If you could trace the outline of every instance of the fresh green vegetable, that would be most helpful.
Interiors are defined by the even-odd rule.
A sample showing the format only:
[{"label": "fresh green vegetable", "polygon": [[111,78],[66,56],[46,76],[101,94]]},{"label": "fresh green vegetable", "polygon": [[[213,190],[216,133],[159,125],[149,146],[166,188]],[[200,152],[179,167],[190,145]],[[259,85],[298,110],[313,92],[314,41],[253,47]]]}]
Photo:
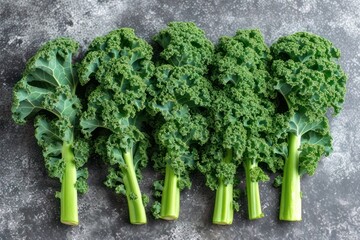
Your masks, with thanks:
[{"label": "fresh green vegetable", "polygon": [[243,165],[246,177],[246,190],[248,202],[248,214],[250,219],[255,219],[263,217],[261,206],[258,182],[270,179],[257,163],[266,163],[270,170],[275,171],[283,163],[275,154],[274,147],[276,110],[274,100],[277,92],[273,89],[273,82],[267,67],[271,59],[270,51],[264,42],[262,34],[257,30],[241,30],[233,37],[222,37],[217,45],[214,63],[213,81],[217,88],[212,94],[214,99],[210,111],[213,129],[212,136],[204,151],[203,157],[199,165],[199,170],[206,175],[207,184],[212,190],[216,190],[216,197],[213,218],[213,224],[231,224],[233,220],[233,211],[240,207],[233,197],[233,188],[236,171],[239,165]]},{"label": "fresh green vegetable", "polygon": [[143,131],[143,122],[146,117],[145,107],[146,101],[146,90],[154,70],[154,66],[151,60],[152,56],[152,49],[150,45],[135,35],[132,29],[124,28],[110,32],[105,36],[96,38],[89,47],[88,51],[79,68],[80,83],[85,84],[92,78],[96,79],[98,83],[95,89],[89,94],[87,108],[81,119],[81,126],[85,135],[89,137],[93,135],[96,139],[96,152],[109,164],[107,180],[104,185],[115,189],[116,193],[124,194],[127,198],[131,224],[145,224],[147,220],[143,200],[148,198],[141,193],[138,182],[141,177],[141,169],[147,165],[147,149],[149,144],[147,135]]},{"label": "fresh green vegetable", "polygon": [[[153,39],[160,47],[159,57],[156,69],[152,61],[153,54],[152,47],[145,41],[136,36],[132,29],[122,28],[94,40],[80,64],[73,64],[73,55],[77,53],[79,45],[71,39],[61,38],[48,42],[29,60],[22,78],[15,86],[13,94],[12,117],[16,123],[23,124],[34,116],[35,136],[42,149],[46,168],[50,177],[59,178],[62,190],[56,194],[61,200],[61,222],[70,225],[78,225],[77,192],[86,193],[88,172],[84,166],[89,157],[90,150],[89,143],[91,137],[94,141],[94,150],[107,163],[108,174],[105,185],[126,196],[131,224],[145,224],[147,220],[144,206],[150,199],[140,191],[141,170],[147,165],[150,142],[149,130],[153,131],[155,144],[152,156],[155,169],[165,175],[163,179],[154,183],[156,197],[161,198],[161,203],[156,201],[152,208],[155,217],[173,221],[179,217],[181,190],[191,186],[190,172],[197,167],[206,177],[206,185],[216,192],[213,224],[232,224],[234,211],[239,209],[236,173],[241,165],[244,167],[249,219],[263,218],[260,199],[259,182],[269,180],[264,167],[273,172],[282,169],[284,174],[275,178],[274,186],[282,186],[280,209],[280,220],[301,221],[301,198],[300,179],[303,174],[313,175],[322,156],[331,154],[332,142],[327,114],[331,110],[335,115],[340,112],[344,99],[347,78],[337,61],[341,53],[331,42],[317,35],[301,32],[280,38],[269,50],[259,30],[239,30],[234,37],[221,37],[215,51],[213,45],[195,24],[186,22],[172,22]],[[86,89],[78,89],[78,84],[87,85]],[[82,105],[86,102],[86,111],[82,111]]]},{"label": "fresh green vegetable", "polygon": [[21,80],[15,85],[13,95],[12,116],[15,122],[20,124],[24,124],[28,118],[37,115],[35,119],[35,136],[39,144],[42,148],[46,168],[50,177],[54,177],[59,179],[61,183],[61,192],[57,194],[60,198],[61,204],[61,222],[65,224],[74,225],[78,225],[77,191],[84,194],[87,190],[87,185],[86,180],[88,176],[87,169],[83,167],[87,160],[89,155],[89,147],[87,142],[81,136],[78,124],[81,111],[80,99],[76,95],[78,80],[76,76],[76,70],[73,65],[72,60],[73,54],[77,53],[78,45],[79,44],[70,39],[60,38],[47,43],[31,58],[27,64],[26,69]]},{"label": "fresh green vegetable", "polygon": [[334,114],[338,114],[344,101],[346,76],[336,61],[340,56],[339,50],[335,48],[331,42],[319,36],[303,31],[281,38],[271,46],[271,53],[273,57],[272,70],[277,90],[282,94],[287,108],[288,126],[285,130],[288,134],[288,147],[287,151],[281,151],[286,159],[282,181],[282,188],[280,208],[280,220],[295,221],[301,221],[301,201],[300,178],[302,174],[306,173],[310,175],[314,173],[321,156],[330,154],[332,150],[330,131],[326,114],[329,108],[334,109]]},{"label": "fresh green vegetable", "polygon": [[155,168],[165,174],[165,180],[162,187],[159,181],[155,183],[158,196],[162,195],[161,204],[157,201],[153,207],[153,212],[156,218],[160,218],[168,220],[178,219],[180,208],[180,191],[186,187],[191,187],[189,172],[195,168],[195,163],[199,158],[197,146],[205,143],[208,139],[207,120],[201,113],[211,104],[210,92],[211,84],[204,76],[207,70],[207,66],[213,58],[213,45],[205,36],[203,31],[198,28],[193,23],[175,22],[169,24],[168,27],[155,36],[154,40],[160,45],[162,50],[160,56],[164,64],[157,67],[155,75],[149,93],[152,98],[149,102],[149,110],[156,120],[155,138],[158,148],[153,157]]}]

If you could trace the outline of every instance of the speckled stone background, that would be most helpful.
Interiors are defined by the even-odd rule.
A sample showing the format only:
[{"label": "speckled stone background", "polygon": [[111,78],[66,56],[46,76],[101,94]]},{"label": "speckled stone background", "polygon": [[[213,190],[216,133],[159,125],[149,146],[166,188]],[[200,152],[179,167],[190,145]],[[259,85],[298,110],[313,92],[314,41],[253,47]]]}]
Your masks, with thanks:
[{"label": "speckled stone background", "polygon": [[[128,1],[102,0],[55,1],[33,0],[0,0],[0,239],[277,239],[360,239],[360,123],[359,119],[360,105],[360,1],[353,0],[303,1],[270,0],[238,1],[218,1],[194,0],[182,1],[132,0]],[[12,87],[20,77],[26,62],[45,41],[61,36],[67,36],[76,39],[85,48],[94,37],[120,27],[134,27],[138,35],[148,40],[160,29],[172,20],[193,21],[207,32],[209,38],[215,43],[220,35],[232,35],[238,28],[258,28],[262,30],[267,43],[271,44],[280,36],[298,31],[311,31],[330,39],[342,52],[341,64],[349,76],[347,97],[343,110],[339,116],[330,120],[334,143],[334,151],[331,156],[322,160],[315,176],[302,178],[303,200],[303,221],[295,223],[282,222],[278,221],[279,192],[268,183],[260,184],[263,209],[266,217],[255,221],[247,220],[245,197],[240,199],[243,208],[235,216],[233,226],[215,226],[210,223],[215,194],[204,187],[204,178],[199,174],[194,174],[193,188],[182,193],[180,218],[176,222],[156,221],[149,215],[149,224],[141,226],[129,225],[126,201],[104,187],[105,169],[99,160],[93,158],[89,164],[90,177],[89,181],[90,191],[79,199],[80,226],[76,227],[63,226],[59,221],[59,201],[53,197],[60,183],[47,177],[40,150],[35,141],[32,123],[18,127],[12,122],[10,112]],[[143,191],[150,194],[152,181],[158,177],[149,166],[145,173],[145,180],[141,184]],[[239,178],[245,177],[240,173]]]}]

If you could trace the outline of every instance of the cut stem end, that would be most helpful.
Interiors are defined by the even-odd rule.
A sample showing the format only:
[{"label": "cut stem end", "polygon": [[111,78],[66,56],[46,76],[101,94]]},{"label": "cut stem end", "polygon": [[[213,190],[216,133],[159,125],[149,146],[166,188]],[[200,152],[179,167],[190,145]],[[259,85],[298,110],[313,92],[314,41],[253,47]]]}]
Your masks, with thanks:
[{"label": "cut stem end", "polygon": [[250,172],[252,168],[257,167],[257,163],[253,163],[249,160],[246,160],[244,163],[246,178],[246,187],[248,206],[248,215],[250,220],[253,220],[258,219],[264,217],[261,206],[260,195],[259,190],[259,186],[258,182],[255,182],[251,181]]},{"label": "cut stem end", "polygon": [[164,187],[162,195],[161,207],[160,214],[160,218],[164,220],[174,220],[178,219],[180,210],[180,190],[178,186],[178,179],[170,165],[166,166],[165,178]]},{"label": "cut stem end", "polygon": [[234,185],[230,184],[225,185],[221,180],[220,183],[217,189],[216,194],[215,204],[213,216],[213,222],[214,224],[223,225],[228,225],[232,224],[233,220],[233,212],[234,214],[233,205],[233,186]]}]

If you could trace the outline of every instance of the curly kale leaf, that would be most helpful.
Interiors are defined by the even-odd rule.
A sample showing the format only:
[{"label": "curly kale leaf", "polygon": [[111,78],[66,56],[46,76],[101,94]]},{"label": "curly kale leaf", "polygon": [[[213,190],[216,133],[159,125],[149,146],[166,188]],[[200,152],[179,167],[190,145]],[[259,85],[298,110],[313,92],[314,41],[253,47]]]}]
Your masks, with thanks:
[{"label": "curly kale leaf", "polygon": [[155,168],[159,170],[163,170],[168,162],[171,166],[174,172],[179,178],[179,188],[190,187],[191,185],[189,174],[189,172],[195,168],[195,164],[199,157],[197,149],[192,146],[194,144],[204,144],[208,138],[207,123],[205,118],[199,114],[192,117],[188,116],[180,122],[175,120],[165,122],[160,128],[156,136],[156,143],[160,145],[159,154],[152,156],[155,163]]},{"label": "curly kale leaf", "polygon": [[108,175],[105,185],[119,193],[126,195],[129,206],[130,223],[146,224],[146,218],[144,206],[144,202],[147,202],[147,197],[141,193],[138,182],[141,178],[141,169],[147,165],[147,149],[149,145],[148,136],[143,131],[143,121],[148,117],[144,110],[146,105],[146,92],[155,67],[151,61],[152,55],[152,48],[147,42],[137,37],[132,29],[123,28],[113,31],[102,37],[97,38],[92,42],[86,55],[80,66],[79,73],[82,84],[86,83],[91,79],[97,80],[97,85],[88,96],[87,109],[82,116],[80,124],[84,133],[88,138],[92,135],[97,136],[95,150],[108,164]]},{"label": "curly kale leaf", "polygon": [[55,177],[63,181],[66,162],[62,152],[64,145],[69,144],[71,149],[76,168],[77,176],[76,186],[78,191],[82,193],[87,191],[87,187],[86,180],[88,176],[87,169],[83,167],[89,156],[89,149],[88,142],[81,137],[78,130],[79,117],[81,113],[81,107],[80,100],[75,94],[78,81],[72,59],[78,48],[78,43],[66,38],[59,38],[45,44],[29,61],[23,74],[22,78],[14,87],[12,111],[12,116],[15,121],[20,124],[25,123],[27,119],[40,113],[35,119],[35,136],[39,144],[42,148],[45,161],[45,165],[50,177]]},{"label": "curly kale leaf", "polygon": [[332,60],[324,59],[310,59],[304,62],[297,62],[291,59],[287,61],[280,59],[274,61],[272,66],[274,79],[277,82],[275,88],[285,97],[288,107],[293,111],[298,112],[303,111],[311,121],[316,120],[317,116],[324,116],[329,108],[333,108],[336,114],[341,110],[341,106],[344,101],[345,88],[346,80],[346,76],[338,64]]},{"label": "curly kale leaf", "polygon": [[330,131],[326,114],[329,109],[333,109],[335,114],[339,113],[343,104],[347,77],[336,60],[340,57],[340,51],[329,41],[319,36],[309,33],[301,32],[280,38],[276,43],[271,46],[271,52],[274,58],[272,65],[273,75],[276,82],[276,88],[285,98],[289,111],[289,124],[285,131],[295,134],[301,138],[301,142],[299,162],[300,173],[306,172],[311,175],[313,174],[318,162],[322,155],[328,155],[332,151]]},{"label": "curly kale leaf", "polygon": [[[274,127],[278,123],[275,103],[276,92],[273,88],[274,83],[269,71],[269,63],[271,59],[270,51],[264,42],[262,34],[257,30],[243,30],[237,32],[234,37],[222,37],[216,47],[213,68],[212,80],[218,89],[212,92],[213,102],[210,108],[210,124],[212,128],[212,138],[203,152],[203,158],[198,169],[207,176],[207,185],[215,190],[220,181],[215,178],[218,167],[226,162],[230,169],[235,165],[235,169],[241,164],[247,161],[255,164],[250,171],[250,181],[267,180],[267,176],[261,168],[255,165],[261,162],[266,162],[270,171],[275,171],[281,166],[283,161],[274,150],[274,146],[278,144],[279,138],[285,136],[276,131]],[[231,154],[230,162],[226,155],[230,150]],[[225,182],[232,182],[232,178],[228,176]]]},{"label": "curly kale leaf", "polygon": [[[235,86],[237,88],[244,88],[244,84],[250,84],[251,89],[247,90],[256,92],[259,95],[263,95],[263,97],[274,96],[272,79],[268,71],[268,65],[271,59],[270,51],[264,42],[263,36],[259,30],[240,30],[232,37],[221,37],[216,48],[215,58],[213,63],[214,67],[214,71],[212,75],[212,80],[222,88],[227,85]],[[242,85],[238,87],[237,85]]]},{"label": "curly kale leaf", "polygon": [[80,65],[78,71],[81,84],[85,84],[97,73],[99,69],[106,67],[109,61],[114,60],[122,63],[127,69],[127,71],[134,75],[138,76],[144,80],[147,80],[152,73],[153,69],[153,64],[151,60],[152,56],[152,48],[147,42],[136,36],[134,30],[129,28],[122,28],[112,31],[104,36],[98,37],[92,41],[85,56]]},{"label": "curly kale leaf", "polygon": [[284,61],[292,60],[296,62],[306,62],[307,60],[318,59],[326,59],[328,60],[337,59],[340,57],[340,53],[339,49],[335,48],[332,43],[328,40],[317,35],[306,32],[297,32],[297,33],[287,36],[279,38],[276,43],[271,46],[271,53],[274,59],[281,59]]},{"label": "curly kale leaf", "polygon": [[[124,153],[131,152],[134,161],[135,171],[140,179],[140,169],[144,167],[147,161],[146,150],[148,143],[144,134],[140,131],[143,119],[146,115],[142,110],[145,108],[146,92],[146,84],[144,80],[138,76],[129,74],[127,77],[122,63],[110,61],[104,68],[108,70],[105,73],[97,74],[100,83],[98,87],[91,92],[88,98],[88,108],[82,116],[81,121],[82,130],[86,136],[91,136],[94,130],[98,128],[107,130],[106,137],[102,135],[101,142],[95,150],[112,166],[125,169]],[[141,164],[137,164],[139,159],[142,159]],[[106,78],[109,84],[104,84]],[[105,151],[101,146],[106,147]]]},{"label": "curly kale leaf", "polygon": [[45,110],[54,114],[59,118],[67,118],[74,124],[75,119],[81,107],[80,102],[75,93],[77,83],[77,79],[74,75],[74,69],[72,63],[72,57],[78,48],[78,44],[70,39],[60,38],[49,42],[42,47],[28,62],[22,78],[14,87],[13,103],[12,110],[14,121],[20,124],[25,123],[25,119],[35,115],[41,110]]},{"label": "curly kale leaf", "polygon": [[194,162],[198,160],[199,156],[197,150],[193,147],[197,144],[203,144],[208,140],[207,120],[200,114],[196,113],[204,110],[211,102],[211,85],[209,81],[201,75],[199,68],[191,66],[182,66],[176,67],[169,65],[161,65],[156,70],[153,83],[148,91],[152,98],[149,102],[149,112],[154,116],[159,113],[162,118],[162,124],[158,124],[156,132],[156,141],[159,145],[159,151],[153,157],[157,169],[165,168],[167,162],[171,165],[175,173],[179,178],[179,188],[190,187],[189,171],[195,168]]},{"label": "curly kale leaf", "polygon": [[151,110],[152,116],[160,112],[166,121],[172,119],[179,119],[186,118],[186,116],[191,109],[195,110],[200,108],[209,106],[211,101],[210,93],[211,85],[207,79],[200,74],[197,68],[191,66],[181,67],[174,67],[170,65],[163,65],[157,68],[154,76],[156,80],[149,91],[152,98],[149,102],[149,109]]},{"label": "curly kale leaf", "polygon": [[156,203],[152,209],[156,218],[175,219],[179,216],[180,202],[180,191],[186,187],[190,187],[191,183],[189,173],[195,169],[199,156],[197,147],[204,144],[209,139],[208,122],[203,115],[207,108],[211,103],[211,95],[212,88],[211,84],[204,76],[213,57],[213,45],[205,36],[204,32],[192,23],[174,22],[155,36],[154,40],[161,46],[160,61],[148,90],[150,97],[147,111],[156,119],[155,130],[155,141],[158,146],[152,157],[154,161],[154,166],[158,171],[165,172],[165,179],[162,191],[162,203]]},{"label": "curly kale leaf", "polygon": [[152,58],[152,48],[147,42],[136,36],[133,29],[123,28],[111,32],[104,36],[96,38],[90,45],[88,51],[79,68],[79,73],[82,83],[87,83],[90,77],[96,79],[98,86],[89,94],[87,111],[83,114],[81,122],[83,131],[88,137],[97,128],[104,128],[114,132],[120,132],[131,126],[139,124],[138,120],[142,118],[139,113],[145,108],[146,95],[146,91],[149,81],[153,74],[154,66],[150,59]]},{"label": "curly kale leaf", "polygon": [[140,118],[139,113],[145,108],[146,96],[145,92],[147,87],[145,80],[135,75],[128,74],[127,76],[121,63],[118,62],[113,64],[107,64],[106,70],[107,68],[106,74],[99,74],[100,82],[109,81],[109,84],[101,84],[91,92],[88,98],[88,108],[82,116],[81,123],[82,128],[85,135],[89,137],[95,129],[100,127],[103,128],[108,129],[113,132],[118,132],[129,127],[129,126],[138,124]]},{"label": "curly kale leaf", "polygon": [[207,66],[212,62],[214,48],[212,43],[205,37],[205,33],[193,23],[189,22],[171,22],[166,29],[162,30],[154,37],[154,41],[158,43],[162,48],[160,55],[164,62],[165,63],[178,67],[179,66],[188,66],[188,65],[196,67],[203,73],[207,73]]}]

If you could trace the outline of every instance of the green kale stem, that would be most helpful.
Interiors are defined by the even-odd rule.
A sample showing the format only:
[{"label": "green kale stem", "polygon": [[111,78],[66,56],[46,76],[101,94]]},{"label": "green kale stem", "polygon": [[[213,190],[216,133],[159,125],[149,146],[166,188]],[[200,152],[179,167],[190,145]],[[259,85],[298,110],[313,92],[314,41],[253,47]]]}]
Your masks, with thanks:
[{"label": "green kale stem", "polygon": [[289,149],[288,158],[286,159],[282,184],[281,200],[280,205],[280,220],[293,221],[301,221],[301,194],[300,185],[299,162],[299,150],[301,142],[301,136],[298,136],[290,132],[289,137]]},{"label": "green kale stem", "polygon": [[[220,178],[219,181],[219,185],[217,189],[216,194],[215,204],[213,216],[213,223],[215,224],[224,225],[228,225],[232,224],[233,220],[234,211],[233,206],[233,184],[229,183],[225,185],[224,180]],[[225,162],[231,162],[232,158],[232,150],[228,149],[227,148],[226,155],[223,160]]]},{"label": "green kale stem", "polygon": [[130,220],[131,224],[147,224],[147,219],[142,197],[135,170],[133,160],[132,151],[126,151],[123,156],[126,164],[126,168],[122,168],[123,175],[123,181],[125,186],[128,205],[129,211]]},{"label": "green kale stem", "polygon": [[62,149],[62,156],[65,163],[65,169],[62,180],[61,187],[61,193],[60,197],[61,207],[61,214],[60,219],[63,224],[72,225],[78,225],[78,217],[77,194],[77,190],[75,185],[77,178],[76,165],[75,167],[74,156],[71,144],[64,143]]},{"label": "green kale stem", "polygon": [[169,164],[167,164],[166,167],[164,187],[162,195],[161,205],[160,218],[166,220],[175,220],[178,218],[180,209],[180,190],[178,186],[178,178]]},{"label": "green kale stem", "polygon": [[262,213],[260,197],[259,190],[259,186],[257,181],[252,181],[250,176],[250,172],[252,168],[258,167],[257,163],[248,159],[244,161],[244,165],[246,178],[246,189],[248,205],[248,215],[250,220],[258,219],[264,217],[264,214]]},{"label": "green kale stem", "polygon": [[214,209],[213,218],[213,222],[214,224],[223,225],[228,225],[232,224],[233,220],[233,212],[234,214],[233,205],[233,184],[229,184],[225,185],[223,181],[221,179],[220,182],[216,192],[215,206]]}]

